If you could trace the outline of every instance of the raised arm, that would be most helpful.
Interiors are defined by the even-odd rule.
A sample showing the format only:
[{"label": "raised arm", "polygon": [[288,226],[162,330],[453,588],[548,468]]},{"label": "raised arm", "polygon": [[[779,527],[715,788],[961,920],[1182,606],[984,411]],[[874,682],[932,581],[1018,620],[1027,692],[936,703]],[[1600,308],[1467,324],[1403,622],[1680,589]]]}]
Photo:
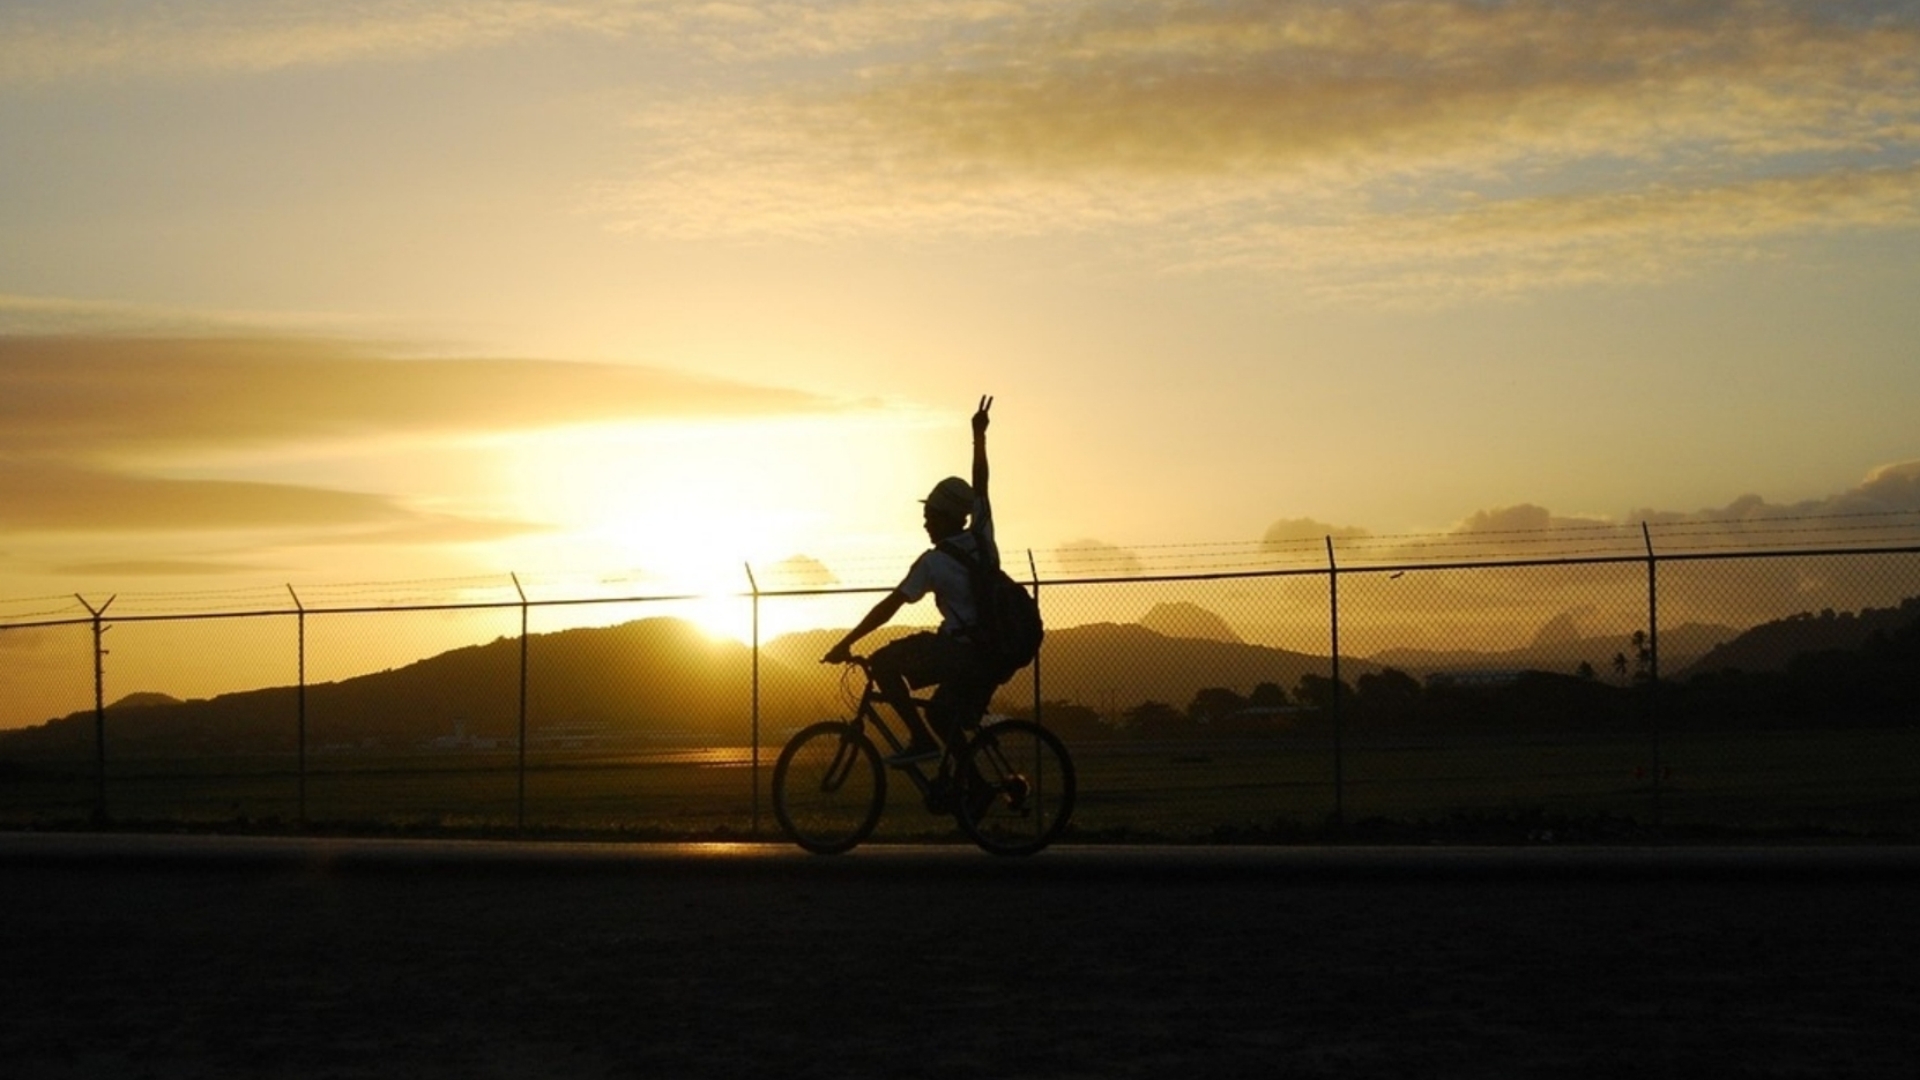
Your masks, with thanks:
[{"label": "raised arm", "polygon": [[972,485],[976,498],[988,499],[989,468],[986,441],[986,432],[990,422],[989,413],[993,398],[989,396],[983,396],[971,422],[973,434]]}]

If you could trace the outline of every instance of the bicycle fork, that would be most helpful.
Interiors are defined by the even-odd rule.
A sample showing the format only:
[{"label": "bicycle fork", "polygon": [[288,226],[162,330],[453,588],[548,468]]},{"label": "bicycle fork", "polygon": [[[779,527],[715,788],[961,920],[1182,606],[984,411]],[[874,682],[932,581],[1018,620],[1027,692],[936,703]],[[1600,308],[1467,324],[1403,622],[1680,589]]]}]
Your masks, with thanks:
[{"label": "bicycle fork", "polygon": [[835,756],[821,775],[820,790],[824,793],[834,793],[839,791],[861,760],[857,728],[849,738],[843,738],[836,749]]}]

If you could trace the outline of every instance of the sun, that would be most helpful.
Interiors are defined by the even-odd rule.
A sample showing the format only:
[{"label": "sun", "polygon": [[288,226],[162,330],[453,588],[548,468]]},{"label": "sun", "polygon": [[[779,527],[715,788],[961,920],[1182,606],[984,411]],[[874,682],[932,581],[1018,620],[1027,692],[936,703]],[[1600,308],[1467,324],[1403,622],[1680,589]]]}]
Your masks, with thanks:
[{"label": "sun", "polygon": [[720,581],[721,575],[712,575],[704,586],[696,586],[697,590],[689,600],[673,602],[672,613],[692,624],[711,640],[749,644],[755,637],[754,598],[744,572],[744,566],[737,568],[732,581]]},{"label": "sun", "polygon": [[491,513],[534,527],[469,554],[530,577],[588,582],[602,598],[672,598],[646,610],[684,619],[713,638],[746,642],[803,630],[852,626],[926,545],[919,501],[932,479],[955,470],[951,424],[911,407],[867,406],[802,414],[723,418],[693,417],[568,426],[515,434],[485,446],[494,478]]},{"label": "sun", "polygon": [[[634,596],[673,598],[653,610],[685,619],[713,638],[749,642],[756,633],[756,594],[794,585],[769,570],[799,555],[831,561],[837,554],[857,557],[868,548],[903,552],[900,569],[919,545],[917,499],[924,480],[916,455],[900,450],[883,426],[778,419],[577,426],[524,436],[500,456],[500,488],[506,514],[550,527],[503,544],[496,553],[518,571],[580,578],[617,577]],[[845,609],[874,601],[763,596],[757,611],[760,638],[827,625],[851,625]]]}]

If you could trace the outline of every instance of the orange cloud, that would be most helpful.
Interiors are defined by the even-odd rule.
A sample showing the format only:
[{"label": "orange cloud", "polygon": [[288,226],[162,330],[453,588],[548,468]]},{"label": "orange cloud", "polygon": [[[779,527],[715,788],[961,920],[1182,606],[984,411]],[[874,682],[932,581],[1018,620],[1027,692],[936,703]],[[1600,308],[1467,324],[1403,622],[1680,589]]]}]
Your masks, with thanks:
[{"label": "orange cloud", "polygon": [[[182,476],[156,471],[157,458],[184,452],[255,453],[291,446],[338,444],[349,449],[367,440],[419,440],[594,422],[787,413],[828,407],[809,395],[639,367],[498,359],[387,359],[341,343],[296,339],[179,339],[66,335],[0,337],[0,535],[271,533],[304,544],[444,545],[494,540],[547,529],[542,523],[424,511],[396,494],[333,489],[310,484]],[[198,551],[133,560],[155,572],[242,567]],[[113,569],[126,570],[129,560],[115,557]]]},{"label": "orange cloud", "polygon": [[688,0],[375,0],[346,5],[318,0],[201,0],[197,4],[127,2],[104,6],[72,4],[0,9],[0,84],[68,82],[90,78],[235,77],[287,69],[402,61],[449,53],[497,48],[519,40],[561,33],[624,40],[717,59],[831,55],[912,40],[932,31],[1001,18],[1015,3],[974,0],[860,0],[822,4],[786,0],[747,5]]},{"label": "orange cloud", "polygon": [[1049,553],[1049,572],[1055,576],[1078,576],[1101,577],[1136,575],[1145,572],[1145,564],[1139,553],[1095,539],[1081,539],[1069,542]]},{"label": "orange cloud", "polygon": [[32,460],[15,460],[0,475],[0,528],[9,531],[88,531],[215,530],[269,526],[303,526],[374,523],[396,519],[402,512],[389,500],[381,496],[277,484],[208,480],[173,480]]},{"label": "orange cloud", "polygon": [[388,359],[336,342],[277,339],[157,339],[63,336],[59,337],[0,337],[0,453],[98,457],[129,451],[205,446],[268,445],[413,433],[487,432],[599,421],[783,413],[823,408],[821,400],[798,392],[739,384],[639,366],[507,359]]},{"label": "orange cloud", "polygon": [[1303,273],[1322,295],[1376,299],[1381,293],[1528,289],[1586,281],[1659,278],[1790,235],[1920,226],[1920,18],[1904,3],[1817,4],[1784,0],[1678,5],[1657,0],[1615,0],[1573,5],[1530,0],[1406,0],[1389,4],[1167,1],[1011,9],[976,35],[926,42],[917,58],[863,69],[858,79],[729,97],[655,101],[635,125],[649,149],[641,175],[603,188],[604,208],[631,229],[679,234],[921,232],[1052,233],[1126,226],[1129,246],[1147,258],[1178,267],[1242,266]]}]

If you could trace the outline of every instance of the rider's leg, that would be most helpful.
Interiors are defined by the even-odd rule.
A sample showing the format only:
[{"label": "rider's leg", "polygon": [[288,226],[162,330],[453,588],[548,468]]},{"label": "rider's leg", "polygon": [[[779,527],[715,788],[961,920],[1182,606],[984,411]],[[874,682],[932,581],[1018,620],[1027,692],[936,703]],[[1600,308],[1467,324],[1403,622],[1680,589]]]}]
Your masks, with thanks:
[{"label": "rider's leg", "polygon": [[939,746],[911,695],[911,688],[936,682],[939,671],[937,635],[930,633],[917,633],[897,640],[875,651],[871,656],[870,671],[882,696],[908,728],[910,739],[909,752],[918,752]]},{"label": "rider's leg", "polygon": [[950,745],[955,745],[964,735],[966,728],[976,722],[985,711],[994,689],[975,661],[971,647],[959,642],[961,647],[950,652],[945,665],[944,676],[928,705],[929,720],[942,739]]}]

